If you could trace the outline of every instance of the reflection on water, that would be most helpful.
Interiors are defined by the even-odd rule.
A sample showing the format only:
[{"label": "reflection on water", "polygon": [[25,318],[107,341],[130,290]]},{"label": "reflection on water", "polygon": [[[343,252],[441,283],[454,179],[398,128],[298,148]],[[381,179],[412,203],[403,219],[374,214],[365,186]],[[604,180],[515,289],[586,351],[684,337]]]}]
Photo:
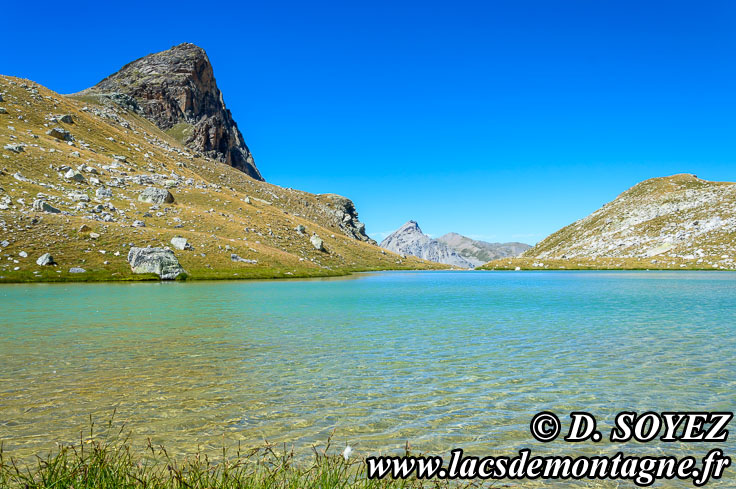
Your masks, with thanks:
[{"label": "reflection on water", "polygon": [[[134,435],[134,441],[149,437],[178,453],[237,444],[256,445],[264,439],[303,446],[324,442],[333,429],[338,443],[351,442],[361,453],[394,451],[409,441],[417,451],[444,454],[455,446],[477,455],[508,453],[526,446],[539,453],[593,454],[621,450],[627,453],[704,455],[711,446],[673,444],[575,445],[535,443],[527,431],[532,414],[545,409],[564,415],[574,410],[590,411],[602,421],[605,434],[618,410],[733,410],[736,391],[736,273],[553,273],[422,273],[365,274],[356,280],[46,285],[0,286],[0,437],[8,454],[23,455],[51,449],[54,441],[74,441],[88,424],[90,414],[101,423],[115,410]],[[721,446],[734,455],[734,441]],[[729,475],[723,488],[735,480]]]}]

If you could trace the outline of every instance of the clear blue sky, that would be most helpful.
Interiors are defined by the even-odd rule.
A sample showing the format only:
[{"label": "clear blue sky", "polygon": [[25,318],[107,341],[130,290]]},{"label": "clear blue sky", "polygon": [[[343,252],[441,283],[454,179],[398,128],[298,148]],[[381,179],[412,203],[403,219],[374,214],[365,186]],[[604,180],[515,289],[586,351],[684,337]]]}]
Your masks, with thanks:
[{"label": "clear blue sky", "polygon": [[65,94],[91,86],[129,61],[185,41],[204,47],[213,63],[218,84],[267,181],[313,192],[335,192],[353,198],[370,235],[379,239],[411,218],[418,221],[425,232],[435,235],[453,231],[487,240],[519,240],[533,243],[566,224],[583,217],[641,179],[689,171],[711,180],[736,180],[736,1],[457,1],[447,2],[214,2],[45,2],[6,2],[2,7],[0,73],[26,77]]}]

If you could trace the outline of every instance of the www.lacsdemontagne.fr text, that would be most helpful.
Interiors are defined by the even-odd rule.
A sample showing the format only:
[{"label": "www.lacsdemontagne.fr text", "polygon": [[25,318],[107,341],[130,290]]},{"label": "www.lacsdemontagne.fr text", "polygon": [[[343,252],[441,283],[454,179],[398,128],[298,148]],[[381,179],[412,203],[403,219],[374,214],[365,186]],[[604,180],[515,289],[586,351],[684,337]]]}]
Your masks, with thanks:
[{"label": "www.lacsdemontagne.fr text", "polygon": [[565,456],[533,456],[529,449],[520,450],[516,456],[481,457],[465,456],[460,448],[450,451],[451,455],[448,465],[441,456],[388,456],[370,457],[366,459],[369,479],[382,479],[388,477],[396,479],[415,477],[419,479],[444,479],[455,480],[487,479],[532,480],[536,479],[563,480],[628,480],[639,486],[648,486],[659,480],[691,480],[695,486],[703,486],[711,480],[720,479],[725,468],[730,465],[730,457],[724,456],[721,449],[713,449],[699,460],[691,456],[679,458],[672,456],[625,456],[621,451],[612,456],[573,457]]}]

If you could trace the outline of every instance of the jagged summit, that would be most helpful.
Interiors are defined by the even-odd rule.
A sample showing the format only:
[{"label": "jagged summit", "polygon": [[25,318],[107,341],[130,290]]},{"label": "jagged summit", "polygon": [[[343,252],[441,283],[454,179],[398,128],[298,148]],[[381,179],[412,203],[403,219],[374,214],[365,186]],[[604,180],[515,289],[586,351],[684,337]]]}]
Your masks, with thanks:
[{"label": "jagged summit", "polygon": [[410,220],[388,236],[380,243],[381,247],[394,252],[419,257],[431,261],[463,268],[473,268],[474,264],[462,257],[453,249],[441,242],[433,239],[423,233],[416,221]]},{"label": "jagged summit", "polygon": [[144,116],[188,147],[209,157],[226,163],[259,180],[264,180],[256,166],[252,155],[229,110],[225,106],[222,94],[216,84],[211,63],[204,49],[190,43],[182,43],[168,50],[148,55],[125,65],[117,72],[107,77],[96,85],[77,94],[83,96],[107,96]]}]

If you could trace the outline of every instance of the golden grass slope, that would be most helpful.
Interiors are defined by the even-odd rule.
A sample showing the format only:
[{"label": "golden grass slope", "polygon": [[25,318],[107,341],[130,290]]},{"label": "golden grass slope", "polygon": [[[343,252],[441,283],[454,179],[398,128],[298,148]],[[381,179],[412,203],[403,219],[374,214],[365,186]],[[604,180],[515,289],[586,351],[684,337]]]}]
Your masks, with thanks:
[{"label": "golden grass slope", "polygon": [[[333,195],[315,195],[257,181],[222,163],[199,157],[148,121],[103,99],[65,97],[27,80],[0,75],[1,112],[0,117],[0,208],[0,272],[0,281],[133,280],[158,277],[133,275],[126,260],[130,246],[170,247],[171,237],[185,236],[195,249],[175,252],[190,279],[311,277],[339,275],[364,270],[444,268],[413,257],[404,258],[347,235],[340,226]],[[136,200],[145,187],[166,185],[175,198],[174,203],[154,206]],[[45,133],[56,126],[71,132],[75,140],[70,144]],[[58,214],[36,211],[31,205],[40,197],[63,212]],[[35,260],[43,253],[50,253],[59,266],[38,266]],[[65,177],[65,168],[82,169],[83,183]],[[308,238],[315,233],[324,241],[325,251],[317,251]],[[111,189],[112,198],[95,198],[96,188]],[[75,192],[89,196],[89,202],[78,202],[69,196]],[[231,261],[232,253],[257,264]],[[62,123],[59,116],[71,114],[73,123]],[[71,267],[85,268],[85,273],[69,274]],[[145,227],[132,227],[135,220],[145,221]],[[294,229],[301,224],[307,230],[301,235]],[[91,230],[78,232],[85,223]],[[112,221],[101,220],[106,213]]]},{"label": "golden grass slope", "polygon": [[606,269],[705,269],[736,270],[736,184],[727,182],[710,182],[689,174],[678,174],[673,176],[649,179],[634,186],[590,215],[557,231],[517,258],[496,260],[484,265],[485,269]]}]

